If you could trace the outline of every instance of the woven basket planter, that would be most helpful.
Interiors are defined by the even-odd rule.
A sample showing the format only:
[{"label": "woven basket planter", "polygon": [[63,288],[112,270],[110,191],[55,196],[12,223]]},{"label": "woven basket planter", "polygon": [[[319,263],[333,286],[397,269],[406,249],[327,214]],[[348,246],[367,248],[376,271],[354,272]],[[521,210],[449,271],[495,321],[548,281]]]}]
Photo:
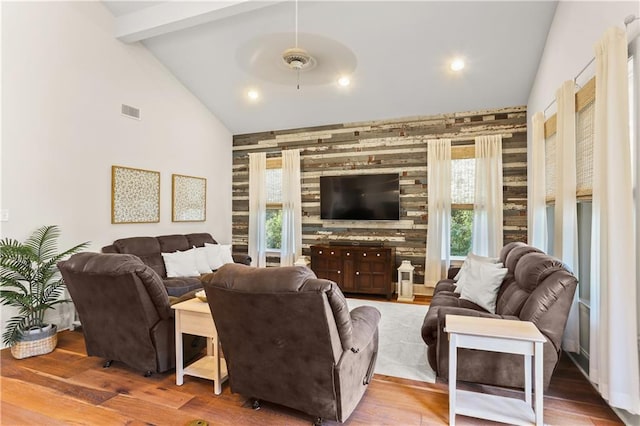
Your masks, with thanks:
[{"label": "woven basket planter", "polygon": [[54,350],[57,344],[57,326],[53,324],[51,328],[41,333],[28,334],[24,334],[19,342],[18,342],[11,347],[11,352],[14,358],[19,359],[50,353]]}]

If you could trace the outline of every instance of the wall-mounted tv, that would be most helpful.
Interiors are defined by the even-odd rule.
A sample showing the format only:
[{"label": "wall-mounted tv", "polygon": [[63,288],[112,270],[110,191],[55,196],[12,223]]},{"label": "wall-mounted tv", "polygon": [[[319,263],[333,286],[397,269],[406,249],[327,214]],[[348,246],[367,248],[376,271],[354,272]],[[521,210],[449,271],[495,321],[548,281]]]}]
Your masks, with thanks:
[{"label": "wall-mounted tv", "polygon": [[342,220],[399,220],[400,209],[399,194],[399,174],[346,175],[340,176],[320,176],[320,191],[321,219]]}]

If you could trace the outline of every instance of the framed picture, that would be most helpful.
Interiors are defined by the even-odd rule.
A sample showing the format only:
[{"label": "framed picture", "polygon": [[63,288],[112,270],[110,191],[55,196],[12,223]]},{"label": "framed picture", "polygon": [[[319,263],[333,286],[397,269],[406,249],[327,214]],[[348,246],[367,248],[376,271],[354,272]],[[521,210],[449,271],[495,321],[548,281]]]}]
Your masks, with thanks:
[{"label": "framed picture", "polygon": [[117,166],[112,166],[112,189],[111,224],[134,223],[156,223],[160,221],[160,172]]},{"label": "framed picture", "polygon": [[173,174],[172,177],[172,222],[185,222],[206,221],[206,179],[204,178]]}]

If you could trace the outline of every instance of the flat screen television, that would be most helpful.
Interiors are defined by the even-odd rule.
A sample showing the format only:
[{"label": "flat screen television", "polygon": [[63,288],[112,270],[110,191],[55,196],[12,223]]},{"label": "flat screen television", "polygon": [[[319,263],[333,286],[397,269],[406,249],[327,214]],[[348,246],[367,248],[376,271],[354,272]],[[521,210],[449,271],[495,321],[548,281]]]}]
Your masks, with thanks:
[{"label": "flat screen television", "polygon": [[353,175],[339,176],[320,176],[320,191],[321,219],[342,220],[399,220],[400,211],[399,192],[399,174],[390,174]]}]

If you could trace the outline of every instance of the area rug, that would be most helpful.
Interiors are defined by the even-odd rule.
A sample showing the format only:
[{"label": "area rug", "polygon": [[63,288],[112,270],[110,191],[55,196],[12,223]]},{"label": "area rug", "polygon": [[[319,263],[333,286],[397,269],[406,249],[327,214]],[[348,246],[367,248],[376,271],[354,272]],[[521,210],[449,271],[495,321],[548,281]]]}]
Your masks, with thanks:
[{"label": "area rug", "polygon": [[424,318],[429,307],[425,305],[419,305],[356,299],[350,298],[346,300],[350,309],[365,305],[373,306],[381,312],[381,319],[379,325],[379,351],[374,372],[377,374],[427,382],[435,384],[435,374],[427,362],[427,347],[421,337],[421,328]]}]

